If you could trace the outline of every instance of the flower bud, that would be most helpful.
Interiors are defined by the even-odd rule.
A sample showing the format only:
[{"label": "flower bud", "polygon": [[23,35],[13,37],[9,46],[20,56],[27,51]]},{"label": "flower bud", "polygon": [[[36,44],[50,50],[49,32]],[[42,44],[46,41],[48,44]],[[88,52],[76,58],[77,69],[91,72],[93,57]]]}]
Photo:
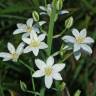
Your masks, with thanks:
[{"label": "flower bud", "polygon": [[62,0],[58,0],[56,6],[57,10],[61,10],[63,6],[63,1]]},{"label": "flower bud", "polygon": [[67,29],[71,28],[71,27],[73,24],[73,17],[72,16],[68,18],[65,22],[65,26]]},{"label": "flower bud", "polygon": [[77,90],[75,94],[73,95],[76,96],[80,96],[81,92],[80,90]]},{"label": "flower bud", "polygon": [[33,12],[32,14],[34,21],[39,21],[39,16],[38,12],[34,11]]},{"label": "flower bud", "polygon": [[21,81],[20,80],[20,84],[21,90],[25,92],[27,89],[27,87],[25,83]]}]

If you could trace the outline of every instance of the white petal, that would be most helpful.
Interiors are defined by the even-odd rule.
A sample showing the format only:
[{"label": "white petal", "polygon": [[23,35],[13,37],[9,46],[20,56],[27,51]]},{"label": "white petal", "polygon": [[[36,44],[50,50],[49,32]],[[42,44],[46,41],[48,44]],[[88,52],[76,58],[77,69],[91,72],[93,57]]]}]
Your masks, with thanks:
[{"label": "white petal", "polygon": [[60,15],[65,14],[70,12],[66,10],[62,10],[64,11],[60,11],[59,15],[60,13]]},{"label": "white petal", "polygon": [[15,34],[19,34],[27,31],[24,29],[17,29],[13,32],[14,36]]},{"label": "white petal", "polygon": [[31,76],[34,77],[40,77],[44,76],[44,72],[40,71],[42,70],[38,70]]},{"label": "white petal", "polygon": [[39,41],[43,41],[45,38],[46,34],[42,34],[38,36]]},{"label": "white petal", "polygon": [[33,53],[36,57],[38,55],[39,51],[39,49],[37,48],[32,48]]},{"label": "white petal", "polygon": [[45,21],[40,21],[39,24],[41,26],[45,24],[47,22]]},{"label": "white petal", "polygon": [[45,85],[48,89],[51,88],[53,81],[52,77],[51,76],[49,77],[45,76]]},{"label": "white petal", "polygon": [[94,41],[91,37],[90,37],[86,37],[84,43],[90,44],[95,42]]},{"label": "white petal", "polygon": [[82,37],[86,37],[87,33],[87,31],[88,30],[84,29],[80,31],[80,36]]},{"label": "white petal", "polygon": [[54,59],[51,55],[50,58],[49,56],[46,62],[48,66],[52,66],[54,63]]},{"label": "white petal", "polygon": [[80,50],[80,44],[75,43],[74,46],[74,50],[73,51],[75,52]]},{"label": "white petal", "polygon": [[81,52],[79,51],[78,51],[74,53],[75,59],[78,60],[79,60],[81,56]]},{"label": "white petal", "polygon": [[39,28],[33,27],[32,33],[33,32],[34,32],[37,33],[35,32],[39,33],[40,33],[40,32]]},{"label": "white petal", "polygon": [[46,8],[44,6],[40,6],[39,8],[44,11],[46,11]]},{"label": "white petal", "polygon": [[92,50],[91,47],[85,44],[81,44],[81,47],[84,51],[90,53],[88,54],[92,54]]},{"label": "white petal", "polygon": [[63,40],[67,43],[74,43],[75,42],[75,38],[71,36],[65,36],[61,39]]},{"label": "white petal", "polygon": [[52,67],[55,72],[59,72],[65,68],[65,64],[54,64],[56,65],[52,65],[54,66]]},{"label": "white petal", "polygon": [[72,34],[76,37],[78,37],[80,34],[78,30],[74,28],[73,30],[72,28]]},{"label": "white petal", "polygon": [[48,48],[48,45],[46,43],[42,42],[41,41],[39,48],[42,49]]},{"label": "white petal", "polygon": [[30,36],[31,40],[38,40],[38,36],[37,36],[36,32],[32,32],[31,34],[30,32]]},{"label": "white petal", "polygon": [[0,52],[0,57],[5,58],[11,58],[11,54],[9,53],[4,52]]},{"label": "white petal", "polygon": [[46,66],[45,62],[39,59],[36,59],[35,62],[36,66],[41,70],[43,70]]},{"label": "white petal", "polygon": [[22,53],[24,49],[24,45],[25,45],[22,41],[22,44],[21,42],[17,48],[16,52],[18,55],[22,54]]},{"label": "white petal", "polygon": [[24,50],[24,53],[28,53],[32,51],[33,50],[29,47],[31,46],[27,46]]},{"label": "white petal", "polygon": [[7,45],[9,52],[13,54],[14,52],[15,54],[15,50],[16,51],[14,46],[9,42]]},{"label": "white petal", "polygon": [[60,73],[53,73],[52,77],[56,80],[62,80],[62,78],[60,74]]},{"label": "white petal", "polygon": [[17,25],[18,29],[26,29],[27,28],[26,24],[18,23]]},{"label": "white petal", "polygon": [[8,61],[12,59],[13,58],[4,58],[3,61]]},{"label": "white petal", "polygon": [[30,36],[30,33],[26,32],[28,33],[24,33],[22,36],[22,38],[26,38]]},{"label": "white petal", "polygon": [[40,15],[49,15],[45,12],[40,12]]},{"label": "white petal", "polygon": [[26,23],[28,27],[32,27],[33,21],[33,19],[31,18],[29,18]]},{"label": "white petal", "polygon": [[22,38],[22,39],[25,43],[30,44],[31,43],[31,39],[27,38]]}]

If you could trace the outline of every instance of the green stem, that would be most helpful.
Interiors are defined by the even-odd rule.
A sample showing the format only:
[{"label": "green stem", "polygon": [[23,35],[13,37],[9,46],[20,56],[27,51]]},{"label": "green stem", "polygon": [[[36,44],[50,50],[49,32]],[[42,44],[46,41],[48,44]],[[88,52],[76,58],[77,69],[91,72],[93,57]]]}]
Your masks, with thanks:
[{"label": "green stem", "polygon": [[0,96],[4,96],[3,90],[1,84],[1,80],[0,82]]},{"label": "green stem", "polygon": [[51,13],[49,26],[48,35],[47,41],[48,47],[48,57],[51,53],[51,49],[53,36],[54,25],[55,21],[54,23],[54,18],[56,14],[55,3],[56,5],[56,0],[53,0],[53,8]]},{"label": "green stem", "polygon": [[47,0],[45,0],[45,6],[47,6]]},{"label": "green stem", "polygon": [[24,64],[26,63],[21,60],[18,61],[22,64],[27,68],[33,72],[34,72],[34,69],[27,64]]},{"label": "green stem", "polygon": [[26,92],[28,93],[35,94],[39,96],[40,96],[40,93],[27,90]]}]

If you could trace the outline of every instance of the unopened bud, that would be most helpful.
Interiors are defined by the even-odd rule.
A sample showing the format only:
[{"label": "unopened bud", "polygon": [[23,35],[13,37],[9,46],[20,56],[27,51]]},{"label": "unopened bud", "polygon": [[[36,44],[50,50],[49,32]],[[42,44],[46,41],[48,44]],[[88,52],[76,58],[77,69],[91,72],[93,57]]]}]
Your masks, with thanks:
[{"label": "unopened bud", "polygon": [[56,6],[57,10],[61,10],[63,6],[63,0],[58,0]]},{"label": "unopened bud", "polygon": [[34,21],[39,21],[39,16],[38,12],[34,11],[32,14]]},{"label": "unopened bud", "polygon": [[71,28],[71,27],[73,24],[73,17],[69,17],[65,22],[65,26],[67,29]]}]

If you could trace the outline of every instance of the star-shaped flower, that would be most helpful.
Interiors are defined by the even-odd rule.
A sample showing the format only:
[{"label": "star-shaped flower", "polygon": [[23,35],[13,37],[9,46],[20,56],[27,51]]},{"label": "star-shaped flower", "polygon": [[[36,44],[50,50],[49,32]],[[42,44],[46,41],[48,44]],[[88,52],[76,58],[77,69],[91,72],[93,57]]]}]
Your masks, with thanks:
[{"label": "star-shaped flower", "polygon": [[[18,23],[17,26],[18,30],[17,28],[13,33],[14,35],[17,34],[24,33],[22,37],[22,38],[27,37],[31,34],[29,33],[35,32],[40,33],[40,31],[38,25],[37,27],[35,23],[33,26],[33,18],[29,18],[26,22],[26,24]],[[38,22],[39,26],[41,26],[46,23],[45,21],[42,21]]]},{"label": "star-shaped flower", "polygon": [[74,28],[72,31],[72,33],[74,36],[75,37],[71,36],[64,36],[62,39],[67,43],[73,44],[73,49],[74,55],[77,60],[80,58],[81,54],[81,50],[86,52],[90,54],[92,54],[92,50],[90,46],[89,45],[95,42],[94,41],[91,37],[89,37],[85,36],[87,35],[87,33],[86,29],[81,30],[79,34],[79,31],[78,30]]},{"label": "star-shaped flower", "polygon": [[4,52],[0,52],[0,57],[2,57],[4,62],[5,61],[11,60],[15,62],[17,62],[18,59],[21,54],[23,53],[24,43],[20,43],[18,47],[17,48],[16,50],[15,47],[9,42],[7,45],[9,52],[10,53]]},{"label": "star-shaped flower", "polygon": [[[38,7],[44,12],[39,13],[42,15],[49,15],[50,17],[52,10],[52,4],[48,4],[47,7],[42,6]],[[67,13],[69,13],[69,11],[65,10],[61,10],[63,11],[59,11],[60,16],[61,15]]]},{"label": "star-shaped flower", "polygon": [[24,49],[24,53],[28,53],[28,52],[32,51],[35,56],[37,56],[39,52],[39,49],[44,49],[48,47],[48,45],[42,41],[44,40],[46,35],[44,34],[42,34],[38,36],[37,35],[36,33],[32,33],[34,34],[30,34],[30,38],[22,38],[23,41],[29,45]]},{"label": "star-shaped flower", "polygon": [[[43,61],[39,59],[37,59],[35,60],[36,65],[40,69],[35,72],[33,75],[33,77],[42,77],[42,76],[45,76],[45,85],[47,88],[50,88],[53,82],[53,79],[55,79],[55,80],[62,80],[62,78],[59,72],[64,69],[65,66],[65,64],[62,64],[60,63],[60,64],[54,64],[54,58],[51,56],[47,59],[46,63]],[[53,65],[54,64],[54,65]]]}]

